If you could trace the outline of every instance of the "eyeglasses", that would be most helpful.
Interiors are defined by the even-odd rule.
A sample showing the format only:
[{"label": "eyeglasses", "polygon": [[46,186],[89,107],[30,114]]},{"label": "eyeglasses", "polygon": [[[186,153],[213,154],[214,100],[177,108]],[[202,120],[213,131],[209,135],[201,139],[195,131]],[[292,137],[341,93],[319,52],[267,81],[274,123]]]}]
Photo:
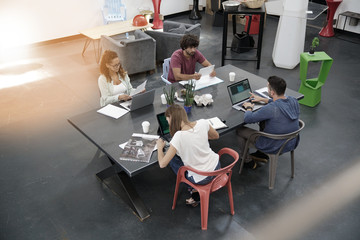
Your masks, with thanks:
[{"label": "eyeglasses", "polygon": [[109,65],[114,68],[118,68],[121,64],[119,63],[115,65],[110,65],[109,63]]}]

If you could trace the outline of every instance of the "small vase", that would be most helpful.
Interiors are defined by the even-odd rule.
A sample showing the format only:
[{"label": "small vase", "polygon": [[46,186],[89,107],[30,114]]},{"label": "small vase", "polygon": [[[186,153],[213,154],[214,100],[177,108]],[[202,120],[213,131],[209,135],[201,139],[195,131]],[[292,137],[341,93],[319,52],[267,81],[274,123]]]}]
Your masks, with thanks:
[{"label": "small vase", "polygon": [[188,115],[191,111],[192,106],[184,106],[185,111]]}]

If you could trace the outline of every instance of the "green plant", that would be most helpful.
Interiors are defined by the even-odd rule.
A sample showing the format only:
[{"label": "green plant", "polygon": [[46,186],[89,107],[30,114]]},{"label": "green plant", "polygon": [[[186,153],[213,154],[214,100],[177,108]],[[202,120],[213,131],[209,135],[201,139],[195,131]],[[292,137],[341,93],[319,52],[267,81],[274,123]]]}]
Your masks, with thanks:
[{"label": "green plant", "polygon": [[175,87],[173,86],[171,86],[168,92],[164,87],[163,89],[163,93],[164,93],[167,104],[170,105],[174,104],[175,96]]},{"label": "green plant", "polygon": [[189,80],[185,87],[185,95],[184,106],[191,106],[193,103],[194,99],[194,95],[196,82],[191,80]]},{"label": "green plant", "polygon": [[317,46],[318,48],[319,44],[319,39],[318,37],[314,37],[312,41],[312,43],[310,47],[310,53],[313,54]]}]

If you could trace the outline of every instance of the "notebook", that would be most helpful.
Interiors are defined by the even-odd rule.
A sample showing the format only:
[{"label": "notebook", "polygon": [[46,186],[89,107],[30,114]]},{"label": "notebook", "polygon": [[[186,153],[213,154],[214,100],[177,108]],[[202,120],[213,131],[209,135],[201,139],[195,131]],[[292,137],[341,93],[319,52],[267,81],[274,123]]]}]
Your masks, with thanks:
[{"label": "notebook", "polygon": [[164,139],[169,142],[171,141],[171,137],[170,132],[169,125],[166,119],[165,112],[161,113],[156,115],[159,126],[159,135]]},{"label": "notebook", "polygon": [[154,89],[133,96],[131,100],[124,102],[120,103],[121,106],[129,111],[133,111],[146,106],[149,105],[153,104],[155,93],[155,89]]},{"label": "notebook", "polygon": [[[252,92],[249,81],[248,79],[244,79],[240,81],[239,81],[228,86],[227,87],[231,102],[232,102],[232,107],[237,110],[246,111],[243,107],[243,103],[246,102],[250,102],[250,96],[251,96],[250,92]],[[253,111],[255,111],[262,107],[264,105],[257,103],[256,102],[253,108]]]}]

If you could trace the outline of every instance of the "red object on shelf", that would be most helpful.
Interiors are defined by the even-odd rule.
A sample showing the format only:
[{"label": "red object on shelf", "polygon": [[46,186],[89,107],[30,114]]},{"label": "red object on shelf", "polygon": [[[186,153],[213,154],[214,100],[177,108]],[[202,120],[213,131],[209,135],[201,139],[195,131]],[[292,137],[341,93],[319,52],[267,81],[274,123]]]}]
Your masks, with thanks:
[{"label": "red object on shelf", "polygon": [[133,19],[133,26],[138,26],[138,27],[142,26],[146,26],[148,23],[145,17],[143,16],[145,15],[136,15]]},{"label": "red object on shelf", "polygon": [[[250,28],[249,34],[258,34],[259,32],[260,19],[260,15],[252,15],[252,18]],[[249,16],[246,16],[246,21],[245,30],[249,29],[248,28]]]},{"label": "red object on shelf", "polygon": [[324,27],[322,29],[319,33],[320,36],[327,37],[331,37],[335,35],[334,33],[333,26],[333,21],[334,15],[338,7],[342,1],[343,0],[326,0],[327,6],[328,4],[327,15],[327,25]]},{"label": "red object on shelf", "polygon": [[159,17],[160,9],[161,0],[152,0],[153,5],[154,9],[154,16],[152,24],[153,24],[153,25],[152,29],[161,29],[163,28],[163,24],[162,19],[161,21]]}]

